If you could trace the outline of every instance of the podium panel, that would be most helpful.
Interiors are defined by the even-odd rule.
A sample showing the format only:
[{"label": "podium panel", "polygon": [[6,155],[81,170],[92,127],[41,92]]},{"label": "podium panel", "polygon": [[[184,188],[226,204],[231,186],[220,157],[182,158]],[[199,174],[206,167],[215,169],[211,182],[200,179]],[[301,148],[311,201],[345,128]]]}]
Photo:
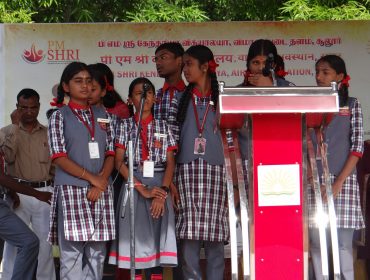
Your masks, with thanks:
[{"label": "podium panel", "polygon": [[[239,141],[235,136],[237,132],[250,131],[248,136],[240,134],[240,139],[248,139],[248,184],[249,194],[248,199],[240,195],[240,202],[241,213],[248,213],[247,218],[241,218],[241,226],[244,231],[242,239],[243,245],[250,244],[243,252],[244,259],[249,258],[243,264],[243,279],[271,280],[308,279],[308,233],[305,209],[305,191],[304,180],[307,176],[306,155],[306,148],[311,142],[306,139],[306,129],[312,127],[319,128],[325,126],[339,109],[336,83],[332,83],[332,87],[251,87],[247,88],[227,87],[221,81],[218,109],[220,130],[231,130],[234,144]],[[245,186],[240,178],[241,162],[238,147],[235,153],[239,193]],[[226,168],[229,199],[233,197],[232,168]],[[237,253],[231,255],[233,280],[238,280],[238,272],[236,263]],[[229,203],[230,219],[230,229],[235,227],[235,211],[233,203]],[[313,181],[316,201],[321,201],[320,185],[317,178]],[[316,163],[315,157],[310,155],[308,159],[312,173],[311,178],[315,177]],[[326,239],[320,235],[321,254],[326,257]],[[230,230],[232,248],[236,253],[235,231]],[[230,156],[225,144],[225,167],[230,165]],[[327,279],[327,262],[323,260],[323,279]],[[331,194],[331,186],[327,183],[326,192]],[[321,224],[319,231],[325,233],[325,229]],[[249,118],[248,124],[244,121],[247,114]],[[242,145],[247,145],[244,140],[240,140]],[[223,142],[227,143],[225,132]],[[322,152],[322,159],[327,156]],[[323,207],[318,207],[320,214]],[[333,198],[328,196],[330,202]]]},{"label": "podium panel", "polygon": [[[252,194],[254,198],[253,209],[252,230],[254,227],[254,247],[250,250],[255,253],[255,279],[304,279],[304,242],[303,238],[304,224],[303,213],[302,162],[303,158],[302,145],[302,114],[287,114],[253,114],[252,119],[252,150],[253,172],[254,176]],[[261,174],[262,167],[268,170]]]}]

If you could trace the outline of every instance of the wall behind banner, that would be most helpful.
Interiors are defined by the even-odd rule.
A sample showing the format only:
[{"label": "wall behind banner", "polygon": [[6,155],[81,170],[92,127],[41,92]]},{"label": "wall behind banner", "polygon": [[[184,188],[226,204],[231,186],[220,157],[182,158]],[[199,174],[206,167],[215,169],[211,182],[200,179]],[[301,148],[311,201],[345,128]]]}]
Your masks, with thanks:
[{"label": "wall behind banner", "polygon": [[115,88],[126,100],[128,85],[135,77],[144,76],[151,79],[158,89],[164,81],[158,78],[153,60],[155,48],[164,41],[180,41],[185,49],[194,44],[204,44],[211,48],[216,56],[216,62],[220,64],[218,71],[218,78],[230,86],[242,83],[248,48],[254,39],[267,38],[273,40],[277,46],[279,52],[284,58],[288,74],[286,78],[299,86],[308,85],[315,85],[314,66],[316,60],[322,55],[332,53],[341,55],[346,62],[351,79],[350,84],[350,95],[360,98],[364,111],[365,138],[370,138],[370,106],[367,95],[370,82],[368,67],[370,63],[370,21],[339,21],[323,22],[220,22],[198,23],[149,23],[143,24],[123,23],[91,24],[5,24],[0,27],[0,60],[3,55],[3,61],[0,65],[0,99],[1,103],[0,126],[10,123],[10,113],[15,107],[17,93],[24,87],[35,88],[41,95],[42,108],[39,119],[46,124],[45,113],[52,98],[52,87],[59,82],[60,76],[66,64],[71,61],[78,60],[88,63],[104,62],[115,72]]}]

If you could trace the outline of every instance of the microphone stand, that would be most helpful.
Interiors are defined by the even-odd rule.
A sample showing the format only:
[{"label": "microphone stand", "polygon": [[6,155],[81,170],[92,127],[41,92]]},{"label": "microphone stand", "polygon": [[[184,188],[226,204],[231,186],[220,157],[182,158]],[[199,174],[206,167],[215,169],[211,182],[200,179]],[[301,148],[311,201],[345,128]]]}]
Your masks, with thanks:
[{"label": "microphone stand", "polygon": [[273,81],[273,86],[276,87],[277,87],[277,81],[275,71],[272,66],[270,69],[271,76]]},{"label": "microphone stand", "polygon": [[135,230],[134,195],[134,185],[133,164],[133,160],[135,156],[137,149],[138,140],[140,136],[142,119],[143,110],[146,97],[146,93],[147,89],[145,83],[143,86],[143,93],[141,97],[140,104],[139,118],[138,122],[138,126],[135,139],[134,148],[132,151],[132,140],[129,141],[129,150],[128,148],[129,156],[129,173],[128,184],[129,192],[130,214],[130,272],[130,276],[131,280],[135,280]]},{"label": "microphone stand", "polygon": [[273,64],[274,64],[274,55],[271,53],[267,56],[265,68],[262,70],[262,74],[266,77],[269,76],[270,73],[273,81],[273,86],[276,87],[277,85],[276,75],[275,72]]}]

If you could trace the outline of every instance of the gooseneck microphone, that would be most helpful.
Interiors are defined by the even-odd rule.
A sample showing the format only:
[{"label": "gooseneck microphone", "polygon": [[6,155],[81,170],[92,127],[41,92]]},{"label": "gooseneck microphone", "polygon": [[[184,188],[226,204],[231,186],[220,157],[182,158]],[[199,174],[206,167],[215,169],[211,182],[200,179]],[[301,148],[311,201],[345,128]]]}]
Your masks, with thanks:
[{"label": "gooseneck microphone", "polygon": [[271,74],[271,70],[275,70],[273,69],[274,61],[274,55],[271,53],[269,53],[266,60],[265,66],[262,71],[262,74],[266,77],[270,75]]}]

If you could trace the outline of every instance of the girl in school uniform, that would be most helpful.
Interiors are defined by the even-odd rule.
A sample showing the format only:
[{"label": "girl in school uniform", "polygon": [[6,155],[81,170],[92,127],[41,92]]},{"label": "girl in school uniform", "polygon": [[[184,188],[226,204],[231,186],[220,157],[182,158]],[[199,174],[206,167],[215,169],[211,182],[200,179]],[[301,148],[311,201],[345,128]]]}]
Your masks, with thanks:
[{"label": "girl in school uniform", "polygon": [[270,73],[264,75],[263,72],[269,57],[269,55],[273,57],[272,66],[274,68],[276,75],[276,81],[278,87],[290,86],[294,86],[294,84],[290,82],[279,76],[277,72],[280,70],[278,63],[278,56],[277,49],[273,42],[267,39],[258,39],[252,43],[249,49],[247,57],[247,69],[244,76],[244,82],[239,86],[273,86],[273,79]]},{"label": "girl in school uniform", "polygon": [[115,239],[115,225],[112,188],[108,179],[113,168],[114,162],[114,152],[112,128],[108,120],[106,112],[103,108],[88,105],[88,99],[91,88],[91,77],[86,64],[79,62],[72,62],[64,69],[58,89],[58,103],[62,105],[65,93],[69,96],[70,100],[67,106],[63,106],[53,113],[49,121],[49,143],[53,161],[57,167],[55,177],[51,216],[51,227],[49,235],[49,241],[60,246],[60,279],[102,279],[103,273],[103,266],[106,253],[106,241]]},{"label": "girl in school uniform", "polygon": [[[324,142],[327,146],[327,156],[334,200],[338,235],[339,251],[341,274],[341,279],[354,279],[352,244],[354,230],[364,228],[364,223],[361,210],[359,188],[356,172],[356,164],[361,157],[364,149],[363,138],[363,125],[362,110],[359,102],[356,98],[348,96],[348,90],[350,77],[347,73],[345,63],[342,58],[336,55],[327,55],[320,58],[316,63],[316,81],[318,86],[329,86],[332,81],[339,83],[339,92],[338,90],[340,110],[334,117],[328,126],[324,129]],[[313,188],[309,188],[308,196],[309,214],[309,222],[310,248],[316,279],[322,279],[320,246],[319,235],[315,218],[316,210]],[[323,181],[321,160],[317,159],[319,175]],[[325,191],[322,193],[324,202],[326,202],[326,196]]]},{"label": "girl in school uniform", "polygon": [[228,240],[229,234],[227,202],[227,192],[225,182],[224,158],[220,132],[216,128],[216,110],[219,92],[216,71],[217,64],[215,63],[213,53],[208,47],[201,45],[195,45],[186,50],[183,58],[184,66],[183,72],[189,84],[180,100],[173,99],[169,121],[170,127],[179,140],[179,151],[176,156],[177,170],[175,183],[180,195],[179,209],[176,223],[177,237],[181,239],[182,249],[183,275],[185,279],[193,279],[198,280],[202,279],[201,269],[199,264],[201,247],[204,246],[207,260],[206,274],[208,280],[224,279],[224,242]]},{"label": "girl in school uniform", "polygon": [[[140,103],[144,84],[149,85],[144,105],[142,119],[142,126],[134,159],[135,213],[135,264],[137,269],[145,269],[146,279],[162,279],[162,266],[177,266],[177,256],[174,215],[174,211],[170,196],[167,196],[175,167],[174,152],[177,148],[176,143],[165,121],[153,118],[152,109],[155,101],[154,96],[155,90],[153,85],[147,78],[136,78],[129,86],[129,101],[135,109],[135,116],[121,121],[116,132],[116,151],[115,166],[126,180],[128,179],[127,152],[127,147],[130,139],[134,144],[138,126]],[[129,205],[126,200],[126,188],[122,188],[119,199],[117,217],[119,225],[117,240],[113,242],[108,263],[117,264],[119,268],[130,268],[130,224],[129,220],[130,212]]]},{"label": "girl in school uniform", "polygon": [[[91,76],[91,89],[88,101],[90,105],[94,105],[101,108],[105,109],[113,128],[114,133],[119,122],[120,117],[116,114],[110,113],[108,111],[104,104],[107,103],[114,103],[113,90],[108,81],[106,74],[102,71],[101,62],[96,64],[92,64],[88,65],[88,69]],[[126,119],[128,116],[124,111]],[[128,112],[128,107],[127,110]]]},{"label": "girl in school uniform", "polygon": [[[281,87],[294,86],[294,84],[286,80],[285,79],[286,72],[284,70],[284,62],[281,56],[278,55],[277,49],[274,43],[267,39],[258,39],[252,43],[248,51],[247,58],[247,64],[246,62],[247,69],[244,76],[244,81],[237,87],[253,87],[257,86],[264,87],[273,86],[273,79],[270,73],[264,77],[263,72],[269,55],[272,54],[274,59],[273,64],[276,76],[276,86]],[[248,125],[246,121],[244,126],[239,130],[238,137],[241,157],[243,162],[243,169],[244,179],[247,186],[248,153]],[[232,159],[231,163],[234,170],[234,162]]]}]

